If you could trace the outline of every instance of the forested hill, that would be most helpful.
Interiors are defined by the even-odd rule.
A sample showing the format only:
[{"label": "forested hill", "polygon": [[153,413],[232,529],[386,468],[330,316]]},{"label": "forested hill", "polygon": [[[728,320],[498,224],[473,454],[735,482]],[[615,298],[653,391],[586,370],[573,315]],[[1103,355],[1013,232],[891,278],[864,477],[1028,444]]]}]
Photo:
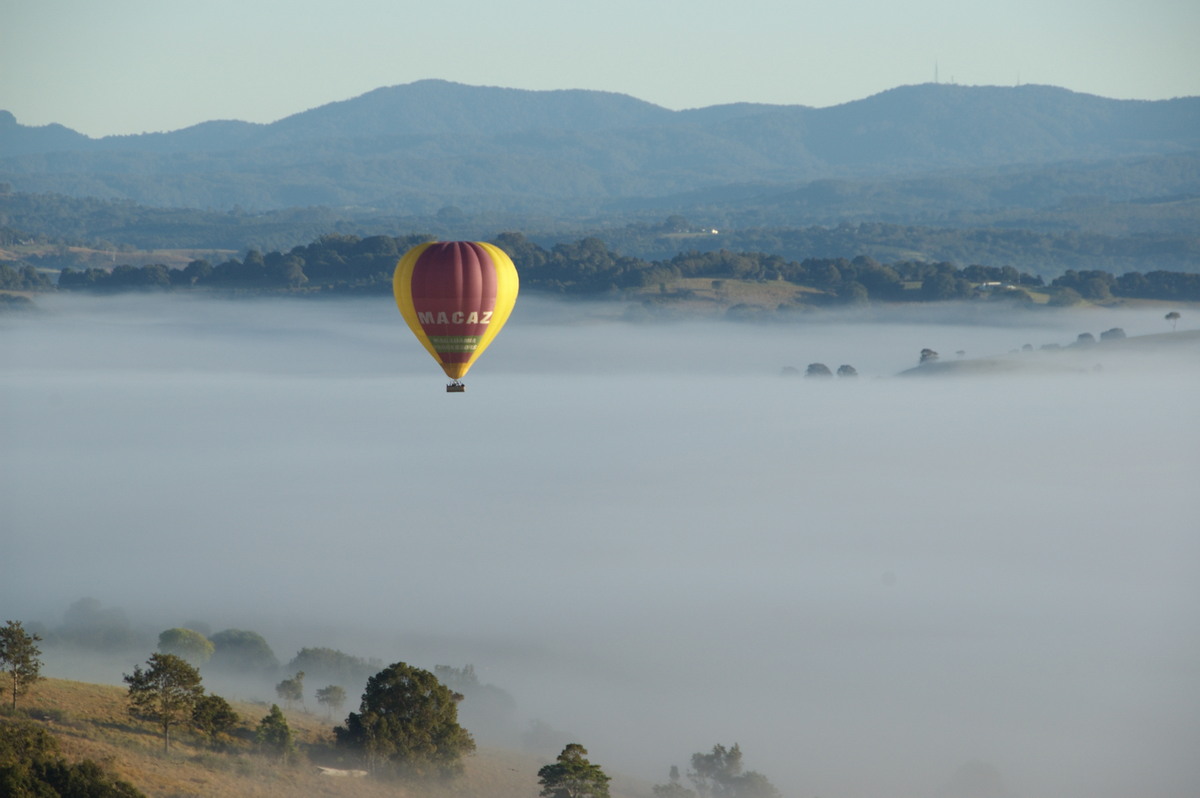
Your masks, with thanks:
[{"label": "forested hill", "polygon": [[[823,179],[862,180],[954,170],[1022,168],[1069,161],[1168,157],[1200,150],[1200,97],[1149,102],[1112,100],[1045,86],[975,87],[935,84],[902,87],[831,108],[742,104],[673,111],[623,95],[591,91],[530,91],[424,81],[381,89],[263,125],[219,120],[172,132],[92,139],[57,125],[28,127],[0,111],[0,180],[16,191],[128,199],[151,206],[274,209],[298,206],[366,206],[401,213],[430,213],[451,204],[470,213],[500,209],[527,212],[612,212],[692,192],[727,195],[733,185],[759,192]],[[1155,184],[1143,185],[1138,196],[1152,197],[1181,191],[1177,180],[1167,192]]]}]

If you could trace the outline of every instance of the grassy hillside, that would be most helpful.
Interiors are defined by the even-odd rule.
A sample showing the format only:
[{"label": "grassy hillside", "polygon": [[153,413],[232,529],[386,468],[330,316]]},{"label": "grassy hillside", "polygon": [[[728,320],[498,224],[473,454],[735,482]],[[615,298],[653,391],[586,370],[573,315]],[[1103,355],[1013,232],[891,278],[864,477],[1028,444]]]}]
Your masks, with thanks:
[{"label": "grassy hillside", "polygon": [[[301,752],[296,762],[284,766],[255,752],[252,742],[254,729],[270,707],[259,703],[231,702],[242,721],[222,750],[214,750],[200,737],[184,729],[174,734],[170,752],[165,754],[158,729],[129,715],[125,688],[55,679],[39,682],[17,709],[55,736],[67,761],[91,759],[153,798],[324,798],[374,798],[381,796],[419,798],[534,798],[538,795],[537,770],[559,752],[547,752],[545,759],[519,752],[482,747],[466,761],[466,775],[451,784],[435,786],[408,785],[353,776],[337,777],[322,774],[319,766],[357,768],[356,762],[341,761],[332,746],[332,723],[322,714],[295,710],[285,713]],[[651,793],[649,785],[635,783],[614,775],[612,798],[643,798]]]}]

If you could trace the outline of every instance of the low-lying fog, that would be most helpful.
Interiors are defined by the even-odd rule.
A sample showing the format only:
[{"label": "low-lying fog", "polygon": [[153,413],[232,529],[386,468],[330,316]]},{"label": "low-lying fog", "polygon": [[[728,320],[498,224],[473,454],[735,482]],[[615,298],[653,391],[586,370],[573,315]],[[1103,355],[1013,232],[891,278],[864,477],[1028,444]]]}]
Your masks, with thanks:
[{"label": "low-lying fog", "polygon": [[[838,316],[828,312],[801,324],[623,324],[612,306],[569,305],[523,296],[507,328],[467,377],[467,394],[446,395],[443,374],[409,334],[389,298],[336,302],[59,297],[39,301],[45,313],[5,317],[0,325],[0,522],[0,617],[57,626],[71,602],[90,596],[157,631],[199,618],[215,629],[260,631],[285,664],[304,645],[422,666],[474,664],[480,678],[513,694],[525,722],[536,718],[579,739],[602,767],[660,783],[695,752],[739,742],[748,768],[762,772],[788,796],[852,797],[962,795],[1077,798],[1191,796],[1200,780],[1200,375],[1196,354],[1117,360],[1101,353],[1078,374],[935,379],[896,378],[928,346],[948,359],[996,354],[1121,327],[1131,336],[1170,331],[1162,310],[1017,313],[980,318],[962,308]],[[783,379],[781,367],[853,364],[859,379]],[[83,664],[49,659],[46,674],[78,676]],[[121,669],[87,677],[121,683]],[[129,656],[126,672],[152,652]]]}]

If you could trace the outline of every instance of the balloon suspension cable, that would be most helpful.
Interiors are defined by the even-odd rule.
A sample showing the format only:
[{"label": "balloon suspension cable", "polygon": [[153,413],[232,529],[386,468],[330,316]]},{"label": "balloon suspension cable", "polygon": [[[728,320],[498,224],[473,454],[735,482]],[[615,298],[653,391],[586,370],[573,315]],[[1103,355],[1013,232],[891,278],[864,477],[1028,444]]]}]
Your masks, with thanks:
[{"label": "balloon suspension cable", "polygon": [[446,391],[451,393],[458,392],[465,392],[466,385],[464,384],[457,379],[446,385]]}]

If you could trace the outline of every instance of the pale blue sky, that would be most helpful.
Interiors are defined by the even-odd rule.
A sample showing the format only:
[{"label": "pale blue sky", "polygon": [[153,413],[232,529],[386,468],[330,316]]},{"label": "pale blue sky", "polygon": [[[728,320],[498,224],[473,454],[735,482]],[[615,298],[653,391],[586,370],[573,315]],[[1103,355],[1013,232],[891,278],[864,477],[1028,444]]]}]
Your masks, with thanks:
[{"label": "pale blue sky", "polygon": [[618,92],[674,109],[744,101],[829,107],[898,86],[934,80],[973,85],[1049,84],[1107,97],[1149,99],[1200,95],[1200,4],[1192,0],[1015,0],[987,4],[968,0],[840,0],[820,6],[791,0],[571,0],[437,0],[418,4],[393,0],[0,0],[0,106],[29,126],[58,122],[91,136],[177,129],[215,118],[265,122],[375,89],[427,78],[528,89],[580,88]]}]

